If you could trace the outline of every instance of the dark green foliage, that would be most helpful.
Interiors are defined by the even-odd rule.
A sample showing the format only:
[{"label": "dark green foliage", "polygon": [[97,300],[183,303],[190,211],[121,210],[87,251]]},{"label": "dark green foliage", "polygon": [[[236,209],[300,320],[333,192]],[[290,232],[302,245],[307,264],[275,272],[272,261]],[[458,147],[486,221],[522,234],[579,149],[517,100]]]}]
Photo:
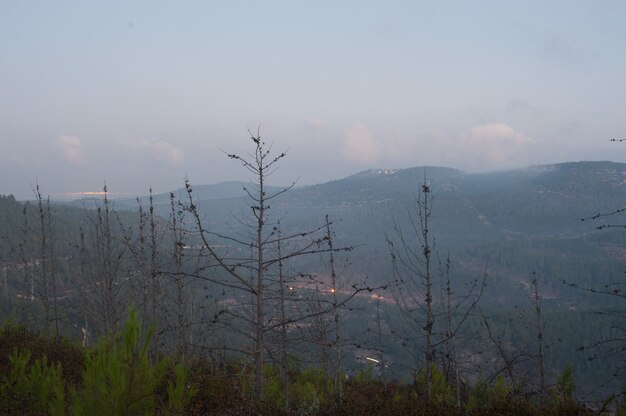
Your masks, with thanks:
[{"label": "dark green foliage", "polygon": [[[113,337],[101,339],[96,347],[84,351],[72,345],[47,340],[16,327],[6,326],[2,333],[2,348],[3,375],[0,379],[0,414],[48,415],[148,415],[157,414],[180,415],[222,415],[245,414],[282,415],[449,415],[456,414],[453,391],[439,367],[432,368],[432,400],[426,401],[423,370],[418,373],[415,384],[381,381],[370,371],[362,371],[347,379],[343,387],[344,394],[342,402],[335,402],[332,393],[332,379],[320,369],[314,367],[292,373],[290,389],[291,399],[289,408],[285,407],[281,395],[280,378],[276,367],[266,367],[266,392],[260,403],[253,399],[253,378],[249,366],[238,364],[199,362],[190,363],[187,368],[162,360],[151,364],[147,352],[151,340],[150,333],[142,334],[136,315],[132,313],[123,331]],[[549,398],[543,398],[516,392],[500,377],[493,382],[479,381],[470,386],[464,398],[462,415],[586,415],[592,413],[575,399],[572,371],[567,367],[558,378]],[[68,360],[53,361],[46,358],[46,352],[57,355],[62,348],[70,356],[82,356],[82,381],[74,381],[63,375],[61,362],[70,365]],[[13,334],[20,349],[8,350],[7,334]]]},{"label": "dark green foliage", "polygon": [[40,360],[31,361],[31,354],[27,351],[18,352],[16,349],[8,358],[10,366],[0,378],[0,414],[16,414],[32,415],[49,414],[55,416],[61,416],[65,414],[65,395],[61,372],[61,368],[59,362],[49,366],[45,356]]},{"label": "dark green foliage", "polygon": [[573,375],[573,371],[571,366],[567,366],[559,376],[556,381],[553,392],[553,400],[555,404],[560,407],[565,407],[572,403],[575,403],[574,395],[575,389],[575,384]]},{"label": "dark green foliage", "polygon": [[182,365],[171,364],[166,360],[161,360],[153,364],[149,361],[147,351],[151,341],[151,334],[142,334],[136,313],[131,313],[123,332],[108,338],[101,339],[97,346],[89,350],[84,350],[60,340],[50,340],[31,334],[23,328],[6,325],[0,335],[0,358],[2,374],[0,381],[0,414],[49,415],[145,415],[158,414],[183,415],[195,392],[194,388],[188,385],[187,371]]},{"label": "dark green foliage", "polygon": [[97,346],[86,355],[85,369],[83,375],[83,385],[74,393],[73,404],[73,413],[79,415],[102,415],[153,414],[156,406],[156,390],[162,381],[165,373],[165,362],[163,361],[154,366],[150,364],[148,356],[151,334],[147,335],[145,339],[141,339],[140,325],[136,314],[132,314],[121,334],[101,340]]},{"label": "dark green foliage", "polygon": [[324,409],[332,409],[336,406],[333,400],[333,386],[331,376],[318,368],[309,368],[299,372],[294,379],[290,391],[293,401],[292,410],[297,414],[317,414]]},{"label": "dark green foliage", "polygon": [[84,362],[84,354],[82,349],[75,344],[63,339],[47,339],[32,333],[22,326],[11,324],[5,324],[0,331],[0,373],[6,374],[11,367],[9,358],[14,351],[23,352],[28,351],[30,354],[31,362],[40,361],[45,358],[50,365],[56,365],[57,363],[61,366],[63,379],[70,385],[75,385],[79,384],[81,380]]},{"label": "dark green foliage", "polygon": [[137,314],[132,312],[123,331],[109,338],[102,339],[97,346],[87,353],[81,388],[73,392],[72,413],[78,415],[135,415],[154,414],[161,411],[170,411],[174,414],[181,414],[193,395],[193,390],[186,387],[186,371],[180,366],[173,367],[174,379],[169,382],[166,391],[168,396],[166,401],[158,394],[159,388],[164,383],[167,363],[164,359],[152,365],[147,354],[153,333],[142,334]]},{"label": "dark green foliage", "polygon": [[175,365],[172,371],[172,374],[167,382],[167,405],[168,413],[172,415],[181,415],[186,414],[186,410],[196,393],[196,389],[188,385],[188,373],[186,368],[182,365]]}]

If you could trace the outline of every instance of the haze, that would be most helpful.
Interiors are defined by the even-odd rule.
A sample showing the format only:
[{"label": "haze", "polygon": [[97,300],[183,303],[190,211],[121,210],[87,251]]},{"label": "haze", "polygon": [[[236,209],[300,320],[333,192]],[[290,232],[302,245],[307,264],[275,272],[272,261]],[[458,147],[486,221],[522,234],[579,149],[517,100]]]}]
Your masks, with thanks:
[{"label": "haze", "polygon": [[626,3],[619,1],[483,1],[479,2],[393,1],[315,1],[184,1],[64,1],[44,2],[4,0],[0,4],[0,193],[29,199],[36,181],[53,198],[68,193],[100,191],[105,181],[113,195],[145,194],[151,185],[157,193],[181,187],[185,175],[198,184],[250,179],[245,171],[222,152],[246,152],[250,147],[248,130],[257,131],[280,152],[287,150],[289,154],[271,181],[284,184],[299,178],[299,184],[324,182],[370,168],[400,168],[426,164],[447,166],[469,171],[487,171],[574,160],[626,160],[624,147],[609,140],[626,136],[626,23]]}]

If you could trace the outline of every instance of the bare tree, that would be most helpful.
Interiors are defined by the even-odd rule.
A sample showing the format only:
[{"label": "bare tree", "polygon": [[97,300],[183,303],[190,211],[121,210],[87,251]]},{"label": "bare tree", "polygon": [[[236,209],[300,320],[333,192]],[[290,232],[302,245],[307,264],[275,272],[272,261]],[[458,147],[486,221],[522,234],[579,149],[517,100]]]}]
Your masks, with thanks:
[{"label": "bare tree", "polygon": [[45,335],[49,337],[50,313],[49,275],[48,270],[49,265],[48,250],[49,239],[47,234],[48,228],[46,225],[46,212],[43,199],[40,192],[38,183],[34,191],[38,207],[37,215],[39,224],[39,236],[39,257],[37,262],[39,265],[39,281],[40,297],[44,310]]},{"label": "bare tree", "polygon": [[[346,249],[325,246],[324,225],[305,231],[279,232],[278,220],[269,215],[272,205],[278,202],[278,197],[293,188],[295,183],[277,190],[268,187],[267,181],[287,153],[281,153],[275,157],[258,133],[250,134],[254,150],[246,155],[226,154],[231,159],[237,161],[254,176],[253,186],[244,188],[250,203],[248,214],[236,219],[245,231],[235,231],[229,236],[206,228],[189,180],[185,182],[188,198],[186,209],[191,215],[195,224],[195,231],[201,247],[199,251],[206,254],[209,264],[201,268],[194,276],[244,295],[232,307],[224,307],[215,317],[232,317],[248,326],[249,331],[229,325],[251,341],[250,353],[254,366],[254,395],[258,400],[262,397],[264,386],[263,367],[267,359],[270,346],[266,338],[269,333],[286,329],[288,325],[327,313],[329,309],[307,312],[297,315],[282,316],[279,311],[286,309],[276,307],[276,299],[280,302],[281,274],[286,262],[302,256]],[[338,306],[348,301],[364,289],[353,285],[351,293],[344,297]],[[297,273],[295,275],[309,280],[305,274]],[[275,307],[269,307],[268,302]]]},{"label": "bare tree", "polygon": [[453,307],[452,290],[450,278],[450,273],[451,263],[449,255],[445,265],[445,271],[442,273],[445,278],[445,297],[446,319],[446,329],[445,342],[446,352],[445,356],[452,370],[454,375],[455,397],[455,403],[457,411],[460,415],[461,409],[461,384],[459,366],[457,358],[456,339],[456,332],[453,326]]},{"label": "bare tree", "polygon": [[49,196],[46,202],[47,229],[49,240],[48,248],[49,268],[49,272],[51,285],[52,303],[52,318],[54,322],[55,337],[60,337],[59,328],[59,320],[60,320],[58,303],[59,299],[58,287],[57,260],[58,255],[54,248],[56,247],[55,240],[54,227],[52,211]]},{"label": "bare tree", "polygon": [[[481,313],[483,323],[490,341],[496,349],[496,355],[501,359],[501,368],[494,368],[491,381],[501,374],[505,373],[514,393],[521,393],[522,389],[538,382],[538,387],[533,389],[531,393],[538,393],[540,397],[546,398],[547,388],[545,361],[545,351],[553,345],[546,345],[544,334],[544,325],[542,317],[541,298],[538,279],[534,271],[530,284],[526,286],[529,290],[528,299],[532,306],[532,311],[523,310],[517,318],[517,322],[523,322],[523,330],[531,333],[536,340],[536,344],[523,346],[516,350],[505,342],[505,333],[506,329],[499,334],[495,333],[487,317]],[[521,364],[529,362],[533,363],[520,369]],[[515,322],[513,318],[509,318],[510,326]],[[532,316],[527,315],[530,311]]]},{"label": "bare tree", "polygon": [[279,301],[280,327],[278,327],[279,333],[279,363],[281,383],[283,388],[285,407],[288,408],[290,404],[290,393],[289,388],[290,384],[289,373],[289,365],[288,361],[289,357],[289,343],[287,317],[287,309],[288,295],[290,291],[290,287],[285,276],[282,258],[282,244],[281,240],[282,234],[281,232],[280,221],[277,222],[277,252],[279,260],[278,265]]},{"label": "bare tree", "polygon": [[29,306],[28,302],[25,303],[27,326],[31,329],[34,324],[33,311],[33,303],[35,299],[35,283],[31,265],[32,264],[30,236],[30,228],[28,214],[29,203],[26,202],[22,210],[22,240],[19,247],[21,262],[21,267],[23,271],[25,288],[28,293],[23,297],[31,302]]},{"label": "bare tree", "polygon": [[537,349],[537,354],[539,377],[540,382],[539,393],[543,396],[546,391],[545,369],[544,358],[543,322],[542,324],[540,298],[538,287],[538,281],[535,273],[533,272],[532,284],[533,286],[533,305],[535,309],[536,325]]},{"label": "bare tree", "polygon": [[439,268],[443,293],[441,299],[445,317],[445,327],[443,340],[439,342],[444,344],[443,366],[447,378],[455,388],[455,404],[458,415],[462,412],[461,405],[462,384],[461,375],[461,362],[457,348],[457,342],[461,329],[465,323],[472,315],[482,297],[487,281],[486,266],[481,278],[476,278],[469,284],[469,288],[460,294],[456,294],[453,289],[451,277],[452,262],[448,254],[444,266],[439,261]]},{"label": "bare tree", "polygon": [[[433,309],[432,247],[433,243],[430,233],[430,221],[432,213],[432,199],[429,185],[424,178],[416,202],[416,210],[417,222],[411,214],[412,235],[406,235],[403,230],[396,226],[394,230],[398,243],[389,238],[387,240],[392,258],[394,271],[396,278],[394,286],[396,290],[396,301],[400,307],[417,328],[421,328],[425,339],[424,349],[425,353],[426,399],[431,401],[431,388],[432,372],[435,358],[434,339],[434,331],[435,317]],[[410,238],[417,237],[417,244],[411,242]]]},{"label": "bare tree", "polygon": [[176,332],[177,336],[176,347],[177,354],[184,360],[188,353],[189,339],[188,328],[189,324],[188,303],[189,300],[186,293],[187,280],[184,270],[184,244],[185,235],[183,215],[184,211],[178,207],[175,201],[174,194],[170,192],[171,222],[171,231],[173,247],[172,254],[172,258],[174,269],[171,275],[173,279],[175,290]]},{"label": "bare tree", "polygon": [[[43,329],[46,336],[50,335],[51,322],[54,323],[54,336],[59,337],[59,320],[58,309],[56,257],[54,242],[52,209],[49,198],[45,200],[42,195],[38,183],[33,190],[35,198],[35,212],[29,213],[30,203],[25,203],[23,209],[23,239],[19,246],[22,263],[22,268],[29,292],[31,304],[28,312],[29,320],[33,324],[34,314],[33,307],[39,303],[43,309]],[[34,223],[28,220],[34,215]]]},{"label": "bare tree", "polygon": [[333,388],[336,404],[341,401],[343,394],[343,372],[342,349],[342,342],[340,322],[340,313],[341,303],[339,298],[340,284],[338,276],[336,272],[335,263],[335,255],[333,243],[334,239],[334,234],[327,214],[325,217],[325,238],[328,249],[331,279],[330,283],[331,287],[331,306],[333,325],[333,339],[331,344],[334,350],[333,383]]},{"label": "bare tree", "polygon": [[[411,227],[406,231],[395,225],[395,239],[387,238],[393,264],[394,281],[391,287],[395,302],[406,317],[409,324],[408,333],[402,343],[408,347],[415,345],[411,353],[418,362],[422,351],[424,361],[423,372],[427,401],[432,401],[432,382],[436,359],[441,358],[442,366],[449,383],[455,387],[455,401],[457,412],[461,412],[461,365],[457,348],[457,342],[461,329],[479,303],[486,285],[486,270],[481,279],[477,278],[467,284],[462,293],[454,293],[451,277],[451,262],[449,254],[444,264],[437,258],[439,282],[435,280],[436,266],[433,257],[435,240],[432,236],[430,223],[432,215],[433,199],[430,186],[425,177],[415,202],[415,209],[409,213]],[[414,343],[423,335],[424,343],[422,349]],[[440,293],[438,302],[434,301],[436,293]]]},{"label": "bare tree", "polygon": [[[244,188],[251,202],[250,209],[251,216],[239,220],[250,230],[247,236],[227,236],[215,233],[205,228],[190,183],[186,180],[186,185],[189,201],[187,209],[193,216],[202,245],[211,261],[228,274],[229,279],[203,276],[204,278],[224,286],[242,291],[252,297],[252,314],[244,316],[236,311],[228,311],[252,325],[252,333],[250,337],[253,342],[251,354],[254,362],[254,393],[257,398],[261,398],[264,386],[263,367],[266,360],[266,332],[289,323],[279,319],[270,320],[266,314],[266,301],[270,283],[268,276],[270,269],[293,257],[319,252],[322,238],[314,236],[320,232],[321,227],[310,231],[293,233],[288,235],[278,235],[276,223],[272,223],[268,214],[273,200],[293,187],[295,183],[276,191],[268,191],[266,181],[275,170],[279,161],[286,156],[286,152],[273,157],[271,150],[258,134],[250,136],[254,146],[254,152],[244,156],[228,153],[228,158],[239,161],[255,178],[255,186],[250,189]],[[294,242],[290,247],[290,251],[276,255],[276,247],[279,242],[283,244],[287,242]],[[223,242],[229,248],[215,247],[214,239]],[[241,256],[245,252],[249,252],[249,256]]]},{"label": "bare tree", "polygon": [[379,354],[378,359],[380,366],[381,371],[380,375],[384,386],[387,390],[387,376],[386,371],[387,365],[385,357],[385,347],[386,343],[384,339],[383,327],[381,313],[381,303],[384,299],[382,295],[376,295],[376,324],[377,342],[377,346]]},{"label": "bare tree", "polygon": [[161,338],[166,329],[165,321],[162,317],[162,311],[164,304],[163,284],[164,274],[161,265],[161,252],[162,238],[165,231],[163,227],[158,227],[158,219],[155,212],[153,191],[150,187],[148,199],[148,212],[145,211],[140,199],[137,199],[139,216],[138,221],[138,237],[133,236],[132,228],[124,229],[123,232],[127,250],[131,253],[136,263],[137,270],[132,276],[140,275],[140,283],[141,303],[139,307],[142,313],[142,321],[144,326],[155,325],[153,340],[151,344],[151,357],[155,358],[161,343]]},{"label": "bare tree", "polygon": [[89,222],[87,230],[81,229],[80,240],[78,244],[81,276],[75,282],[82,300],[81,304],[85,316],[94,323],[88,326],[95,329],[95,334],[109,335],[115,333],[124,315],[125,291],[129,277],[124,271],[124,263],[127,259],[127,246],[122,239],[120,227],[116,227],[115,214],[108,196],[107,188],[105,184],[102,204],[96,207],[94,214],[88,218]]}]

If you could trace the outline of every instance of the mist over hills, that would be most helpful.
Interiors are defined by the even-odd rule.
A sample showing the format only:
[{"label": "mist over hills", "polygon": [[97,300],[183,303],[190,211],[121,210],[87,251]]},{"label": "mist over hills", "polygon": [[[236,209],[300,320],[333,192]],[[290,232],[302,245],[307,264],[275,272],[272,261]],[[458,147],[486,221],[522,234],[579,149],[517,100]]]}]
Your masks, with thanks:
[{"label": "mist over hills", "polygon": [[[280,196],[272,208],[276,215],[296,223],[305,219],[327,214],[345,223],[353,223],[374,214],[374,218],[367,218],[368,229],[388,230],[391,223],[406,216],[419,187],[426,179],[435,197],[434,216],[440,239],[462,246],[478,241],[515,237],[564,236],[580,236],[588,233],[601,223],[585,224],[580,220],[599,212],[606,212],[621,208],[626,198],[626,164],[606,161],[598,162],[584,161],[535,166],[507,171],[484,173],[466,173],[452,168],[427,166],[402,169],[369,169],[344,178],[317,185],[297,186]],[[214,224],[232,217],[230,210],[246,209],[246,193],[244,188],[254,189],[253,183],[232,181],[209,185],[192,184],[194,196]],[[154,203],[163,214],[170,206],[170,193],[152,195]],[[117,209],[137,209],[137,199],[114,199]],[[182,187],[172,191],[176,200],[186,201],[188,196]],[[285,188],[280,186],[265,187],[269,195]],[[148,195],[138,198],[143,205],[148,203]],[[83,201],[73,201],[72,205],[81,206]]]},{"label": "mist over hills", "polygon": [[[597,281],[609,264],[620,261],[626,252],[624,233],[618,229],[598,231],[597,226],[620,223],[621,217],[603,217],[593,221],[580,221],[599,213],[611,212],[623,207],[626,200],[626,163],[603,162],[574,162],[537,166],[492,173],[467,173],[451,168],[426,166],[403,169],[371,169],[340,179],[317,185],[297,186],[278,196],[271,204],[270,221],[280,220],[285,229],[302,230],[320,225],[327,214],[333,221],[338,244],[358,247],[351,254],[350,274],[356,279],[366,277],[380,282],[389,276],[389,256],[386,240],[394,237],[394,228],[409,230],[415,218],[414,204],[418,189],[425,180],[429,184],[433,197],[432,231],[439,255],[444,256],[450,254],[463,273],[475,272],[486,265],[491,273],[523,275],[535,271],[553,283],[561,280]],[[251,213],[244,187],[252,190],[256,185],[243,182],[227,182],[211,185],[192,184],[194,199],[212,231],[226,234],[246,232],[241,222]],[[166,218],[171,210],[170,193],[153,195],[153,203],[158,214]],[[579,269],[566,273],[568,262],[580,261],[583,256],[589,256],[591,272],[586,274]],[[114,199],[114,207],[119,210],[137,211],[137,199]],[[172,190],[175,200],[185,203],[189,199],[184,188]],[[72,206],[93,208],[94,201],[73,201]],[[274,186],[266,188],[268,195],[280,192],[284,187]],[[147,195],[138,199],[144,207],[150,202]]]},{"label": "mist over hills", "polygon": [[[571,162],[488,173],[467,173],[452,168],[426,166],[403,169],[371,169],[340,179],[317,185],[296,186],[272,200],[269,222],[280,220],[284,230],[308,230],[321,225],[326,215],[332,220],[337,245],[355,247],[346,260],[346,277],[356,282],[365,279],[381,284],[391,278],[390,256],[386,240],[396,238],[395,228],[405,231],[412,244],[417,244],[410,230],[416,220],[415,199],[420,186],[427,181],[433,196],[431,231],[438,255],[444,258],[450,255],[455,273],[465,280],[487,272],[490,279],[489,299],[505,303],[516,297],[532,274],[536,273],[549,297],[570,306],[580,307],[580,294],[564,285],[563,281],[589,286],[611,281],[623,271],[626,254],[626,233],[620,228],[596,230],[604,224],[618,225],[626,223],[619,215],[583,221],[581,219],[623,208],[626,200],[626,163],[603,162]],[[192,184],[194,202],[211,231],[225,235],[246,235],[245,221],[252,215],[245,189],[254,190],[255,184],[240,182],[227,182],[213,185]],[[13,233],[2,241],[6,253],[19,244],[18,227],[20,210],[3,214]],[[165,219],[171,214],[170,193],[152,195],[155,212]],[[138,208],[137,199],[114,199],[113,206],[131,220]],[[69,206],[93,209],[98,199],[73,201]],[[171,191],[176,201],[189,202],[185,187]],[[319,266],[314,258],[296,266],[314,272]],[[283,186],[266,187],[268,195],[280,192]],[[145,208],[149,203],[149,196],[138,199]],[[76,224],[60,218],[60,223]],[[69,211],[73,219],[77,211]]]}]

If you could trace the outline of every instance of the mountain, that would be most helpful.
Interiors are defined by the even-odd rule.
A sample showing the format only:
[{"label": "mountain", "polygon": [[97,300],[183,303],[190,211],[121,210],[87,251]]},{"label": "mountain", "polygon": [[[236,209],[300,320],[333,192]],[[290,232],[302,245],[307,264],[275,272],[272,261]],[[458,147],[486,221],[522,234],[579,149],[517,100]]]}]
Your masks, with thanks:
[{"label": "mountain", "polygon": [[[598,213],[611,212],[624,207],[626,200],[626,163],[602,162],[575,162],[538,166],[499,172],[475,174],[448,168],[427,166],[404,169],[371,169],[328,183],[292,188],[271,202],[270,221],[280,220],[285,230],[306,230],[321,225],[326,214],[334,222],[337,244],[357,247],[351,254],[351,272],[355,279],[367,277],[376,281],[386,281],[390,272],[387,238],[394,239],[394,227],[409,231],[416,218],[414,201],[424,180],[429,184],[433,197],[431,228],[440,257],[449,255],[464,273],[476,273],[487,264],[489,274],[526,276],[534,270],[552,282],[574,279],[579,282],[596,282],[598,274],[617,266],[626,252],[624,234],[620,229],[596,231],[601,224],[620,224],[621,217],[617,216],[581,221]],[[244,232],[241,219],[251,215],[244,187],[253,191],[255,186],[237,181],[211,185],[192,185],[194,198],[211,230],[224,234]],[[169,193],[153,195],[153,202],[157,213],[166,219],[171,213]],[[113,202],[118,210],[137,211],[137,200],[117,199]],[[565,276],[573,263],[588,257],[590,269],[601,271],[588,273],[579,268]],[[18,207],[5,220],[12,224],[8,229],[14,230],[21,220],[15,218]],[[184,187],[173,191],[176,198],[186,203],[187,197]],[[267,187],[268,196],[285,188]],[[139,199],[144,207],[149,203],[146,196]],[[77,201],[74,205],[85,206],[84,201]],[[94,208],[92,202],[86,208]]]},{"label": "mountain", "polygon": [[[480,274],[486,269],[499,293],[492,297],[503,299],[519,290],[521,280],[528,280],[534,271],[552,294],[562,296],[568,291],[562,280],[586,284],[603,282],[621,272],[621,261],[626,251],[626,234],[619,230],[596,230],[597,226],[621,219],[608,217],[592,221],[580,221],[601,212],[610,212],[623,207],[626,202],[626,164],[609,162],[571,162],[490,173],[473,174],[443,167],[421,167],[393,170],[389,169],[367,170],[345,178],[322,184],[294,188],[276,198],[271,204],[270,221],[280,219],[285,230],[306,230],[322,224],[326,214],[334,221],[337,244],[357,247],[351,252],[349,273],[354,280],[366,278],[379,283],[389,279],[391,270],[387,239],[395,239],[394,226],[410,236],[411,223],[417,220],[414,203],[419,188],[425,180],[429,185],[433,196],[431,232],[436,240],[436,250],[442,258],[450,254],[457,273],[468,276]],[[228,197],[219,197],[218,187],[193,187],[201,212],[211,230],[222,234],[243,233],[241,219],[250,215],[247,199],[229,191]],[[169,202],[161,204],[162,197],[155,198],[158,211],[164,216],[168,215]],[[304,266],[315,270],[315,262]]]},{"label": "mountain", "polygon": [[[354,247],[345,261],[350,263],[345,272],[351,280],[384,283],[393,277],[387,240],[398,240],[397,229],[402,231],[409,244],[418,245],[412,228],[417,219],[414,202],[421,185],[426,181],[433,196],[431,231],[439,258],[451,257],[455,273],[465,280],[487,273],[490,280],[490,299],[504,304],[523,288],[534,272],[551,298],[569,306],[580,301],[579,292],[573,291],[562,281],[571,282],[588,287],[609,283],[623,271],[626,257],[626,233],[620,228],[596,229],[603,225],[624,225],[626,219],[616,215],[591,219],[594,215],[624,208],[626,201],[626,163],[600,162],[575,162],[538,166],[499,172],[475,174],[448,168],[427,166],[404,169],[384,169],[368,170],[328,183],[293,188],[272,199],[269,222],[280,220],[284,232],[308,230],[321,226],[327,214],[332,222],[337,246]],[[209,229],[222,235],[246,236],[245,222],[252,214],[244,187],[254,192],[254,186],[236,181],[212,185],[192,185],[194,198]],[[0,207],[0,251],[6,257],[16,258],[23,220],[19,202],[6,200]],[[58,207],[55,211],[57,224],[67,224],[59,233],[69,241],[76,241],[80,225],[78,210]],[[169,193],[153,195],[154,211],[165,220],[171,213]],[[113,204],[117,210],[129,210],[123,217],[128,225],[136,218],[137,200],[116,200]],[[314,272],[320,265],[317,257],[295,266]],[[183,203],[187,200],[185,188],[172,191]],[[94,202],[77,201],[76,205],[93,209]],[[285,188],[267,187],[268,196]],[[149,203],[146,196],[139,199],[144,207]],[[34,217],[28,221],[35,225],[38,220]]]}]

